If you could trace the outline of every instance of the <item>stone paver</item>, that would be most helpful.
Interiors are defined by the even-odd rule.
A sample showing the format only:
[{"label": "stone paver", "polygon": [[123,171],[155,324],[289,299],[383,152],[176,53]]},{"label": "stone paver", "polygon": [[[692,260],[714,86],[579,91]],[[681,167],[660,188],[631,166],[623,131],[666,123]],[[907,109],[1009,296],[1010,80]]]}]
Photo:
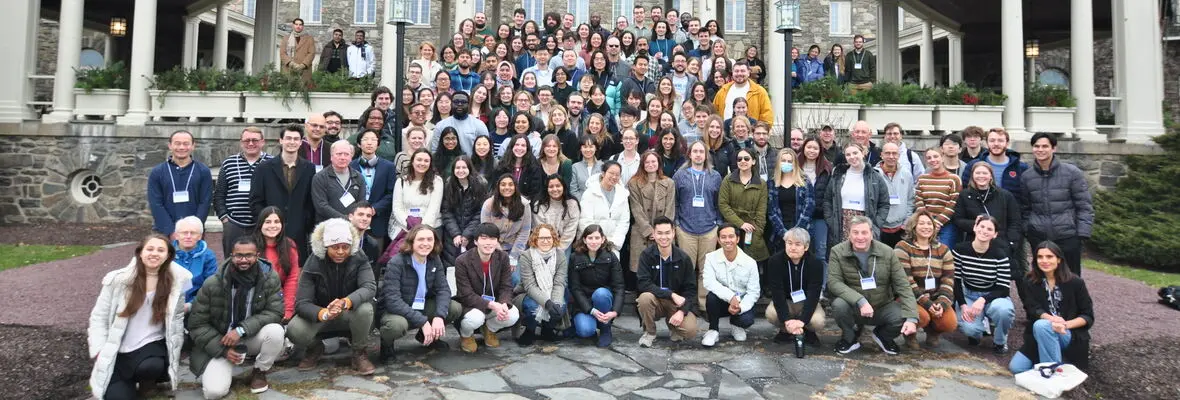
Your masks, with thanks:
[{"label": "stone paver", "polygon": [[700,372],[696,371],[682,370],[671,371],[672,377],[676,379],[693,381],[698,382],[705,382],[704,375]]},{"label": "stone paver", "polygon": [[644,398],[656,400],[673,400],[680,399],[682,395],[678,392],[662,388],[654,388],[632,392],[636,395]]},{"label": "stone paver", "polygon": [[770,357],[763,354],[755,353],[733,359],[720,363],[722,367],[737,375],[743,379],[764,378],[778,377],[782,375],[779,363]]},{"label": "stone paver", "polygon": [[548,355],[543,356],[533,355],[523,360],[512,364],[504,368],[501,373],[508,380],[517,385],[529,387],[546,387],[591,378],[590,374],[573,363],[559,357]]},{"label": "stone paver", "polygon": [[695,349],[678,351],[673,354],[672,358],[672,362],[678,364],[683,364],[714,363],[730,360],[738,356],[738,354],[730,353],[718,347],[713,349]]},{"label": "stone paver", "polygon": [[390,399],[405,399],[428,400],[442,400],[443,397],[423,385],[410,385],[408,386],[399,386],[394,389],[392,394],[387,397]]},{"label": "stone paver", "polygon": [[926,400],[949,399],[985,399],[989,400],[998,398],[998,393],[993,391],[977,388],[952,380],[941,379],[936,381],[934,387],[928,390],[927,395],[922,399]]},{"label": "stone paver", "polygon": [[259,400],[298,400],[297,398],[278,391],[272,388],[272,389],[257,395]]},{"label": "stone paver", "polygon": [[763,396],[769,400],[788,400],[809,398],[813,394],[817,392],[819,388],[803,384],[769,384],[763,391]]},{"label": "stone paver", "polygon": [[736,375],[729,373],[723,373],[721,377],[720,385],[718,393],[721,400],[760,400],[764,398],[761,395]]},{"label": "stone paver", "polygon": [[912,382],[903,382],[890,386],[890,390],[894,392],[901,393],[907,393],[912,392],[920,388],[918,385]]},{"label": "stone paver", "polygon": [[392,392],[392,388],[386,385],[367,379],[355,376],[350,376],[346,375],[338,377],[333,381],[333,385],[339,387],[347,389],[356,389],[361,391],[379,394],[389,393]]},{"label": "stone paver", "polygon": [[671,351],[667,349],[653,348],[643,348],[637,346],[628,348],[621,348],[616,350],[626,355],[644,367],[658,374],[663,374],[667,372],[669,367],[669,359],[671,356]]},{"label": "stone paver", "polygon": [[846,366],[845,361],[828,357],[810,357],[802,359],[792,358],[784,358],[780,360],[784,371],[787,371],[797,382],[814,387],[822,387],[835,378],[841,375]]},{"label": "stone paver", "polygon": [[515,394],[501,393],[486,393],[447,388],[439,388],[438,390],[446,400],[529,400],[526,398]]},{"label": "stone paver", "polygon": [[612,369],[606,368],[591,365],[589,366],[585,366],[586,369],[597,376],[597,377],[601,379],[614,372]]},{"label": "stone paver", "polygon": [[277,371],[267,373],[267,381],[272,384],[286,384],[310,381],[322,379],[322,375],[319,370],[305,371],[300,371],[294,368],[288,368]]},{"label": "stone paver", "polygon": [[555,353],[559,356],[575,362],[582,365],[588,364],[612,369],[630,373],[635,373],[640,371],[644,368],[627,357],[608,349],[602,349],[590,347],[582,347],[562,347]]},{"label": "stone paver", "polygon": [[711,393],[711,388],[707,387],[694,387],[690,388],[684,388],[676,389],[676,391],[688,397],[693,398],[709,398]]},{"label": "stone paver", "polygon": [[312,397],[336,400],[378,400],[380,398],[359,393],[336,390],[324,389],[316,389],[312,391]]},{"label": "stone paver", "polygon": [[188,390],[178,391],[174,393],[174,399],[181,400],[203,400],[204,398],[202,391],[199,389]]},{"label": "stone paver", "polygon": [[426,364],[439,371],[447,374],[451,374],[493,367],[505,364],[507,361],[502,358],[484,354],[466,354],[459,351],[448,351],[437,355],[428,359]]},{"label": "stone paver", "polygon": [[545,396],[549,399],[556,400],[574,399],[583,400],[615,400],[615,396],[582,388],[553,388],[549,389],[543,389],[537,390],[537,393]]},{"label": "stone paver", "polygon": [[994,368],[994,365],[977,360],[961,359],[947,359],[945,360],[923,360],[919,362],[919,366],[923,368],[938,369],[957,369],[980,370],[988,371]]},{"label": "stone paver", "polygon": [[600,384],[600,387],[612,395],[620,396],[626,393],[645,387],[662,378],[658,377],[643,377],[630,376],[613,379]]},{"label": "stone paver", "polygon": [[1018,386],[1012,376],[988,375],[967,375],[965,376],[958,376],[957,378],[962,381],[974,382],[981,383],[1002,389],[1015,389],[1024,390]]},{"label": "stone paver", "polygon": [[700,385],[700,382],[684,380],[675,379],[664,384],[663,387],[668,388],[684,388],[696,386]]},{"label": "stone paver", "polygon": [[437,378],[431,381],[442,386],[466,390],[485,392],[508,392],[512,390],[505,380],[493,371],[482,371],[446,378]]}]

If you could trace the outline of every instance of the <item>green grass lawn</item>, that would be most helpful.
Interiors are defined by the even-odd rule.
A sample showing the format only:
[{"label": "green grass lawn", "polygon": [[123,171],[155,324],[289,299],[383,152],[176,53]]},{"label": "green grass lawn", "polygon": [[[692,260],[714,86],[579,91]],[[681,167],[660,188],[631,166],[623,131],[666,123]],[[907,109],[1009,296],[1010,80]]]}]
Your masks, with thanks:
[{"label": "green grass lawn", "polygon": [[1159,287],[1175,285],[1180,285],[1180,273],[1176,273],[1164,272],[1113,264],[1106,263],[1086,258],[1083,262],[1083,268],[1097,270],[1109,274],[1143,282],[1148,285],[1154,287]]},{"label": "green grass lawn", "polygon": [[101,246],[68,246],[0,244],[0,271],[11,269],[33,264],[70,258],[85,255],[98,250]]}]

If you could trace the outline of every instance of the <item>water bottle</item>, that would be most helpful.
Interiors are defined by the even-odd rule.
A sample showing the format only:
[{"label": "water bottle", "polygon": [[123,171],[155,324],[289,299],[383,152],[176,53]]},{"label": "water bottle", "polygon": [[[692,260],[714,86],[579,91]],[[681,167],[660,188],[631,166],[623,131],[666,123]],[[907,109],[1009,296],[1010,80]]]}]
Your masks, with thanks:
[{"label": "water bottle", "polygon": [[799,335],[795,335],[795,344],[794,349],[796,358],[804,358],[805,354],[803,334]]}]

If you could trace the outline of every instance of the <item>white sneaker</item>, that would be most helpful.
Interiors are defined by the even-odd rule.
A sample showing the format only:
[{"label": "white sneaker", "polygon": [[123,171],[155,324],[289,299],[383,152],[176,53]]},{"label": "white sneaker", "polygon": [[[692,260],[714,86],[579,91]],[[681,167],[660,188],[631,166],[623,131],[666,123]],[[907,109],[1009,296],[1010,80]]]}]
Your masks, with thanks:
[{"label": "white sneaker", "polygon": [[747,341],[747,333],[745,329],[737,326],[733,326],[731,332],[733,337],[735,341],[742,342]]},{"label": "white sneaker", "polygon": [[653,334],[644,333],[640,338],[638,343],[642,347],[648,348],[652,347],[654,340],[657,337]]},{"label": "white sneaker", "polygon": [[719,336],[719,332],[715,330],[709,330],[703,337],[701,342],[703,346],[708,347],[713,347],[717,343]]}]

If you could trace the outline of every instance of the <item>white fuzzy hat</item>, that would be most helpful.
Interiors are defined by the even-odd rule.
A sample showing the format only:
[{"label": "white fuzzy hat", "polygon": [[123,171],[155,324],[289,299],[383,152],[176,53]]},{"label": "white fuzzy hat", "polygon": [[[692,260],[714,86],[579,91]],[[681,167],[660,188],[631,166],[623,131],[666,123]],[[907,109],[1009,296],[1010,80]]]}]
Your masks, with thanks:
[{"label": "white fuzzy hat", "polygon": [[352,225],[347,221],[341,218],[333,218],[323,222],[324,227],[323,232],[323,243],[325,247],[332,246],[338,244],[348,244],[352,245],[353,240],[352,231]]}]

